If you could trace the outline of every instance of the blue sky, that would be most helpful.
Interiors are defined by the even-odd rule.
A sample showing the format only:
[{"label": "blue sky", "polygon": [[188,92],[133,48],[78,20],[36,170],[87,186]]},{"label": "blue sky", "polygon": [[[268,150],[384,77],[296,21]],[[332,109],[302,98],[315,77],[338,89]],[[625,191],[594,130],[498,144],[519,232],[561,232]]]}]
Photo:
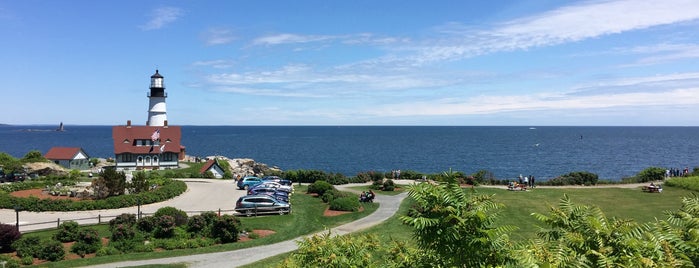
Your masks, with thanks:
[{"label": "blue sky", "polygon": [[169,124],[183,125],[568,125],[699,126],[699,0],[623,1],[225,1],[27,1],[0,1],[0,90],[3,102],[0,124],[47,124],[118,125],[130,120],[139,125],[147,120],[149,78],[157,67],[165,78]]}]

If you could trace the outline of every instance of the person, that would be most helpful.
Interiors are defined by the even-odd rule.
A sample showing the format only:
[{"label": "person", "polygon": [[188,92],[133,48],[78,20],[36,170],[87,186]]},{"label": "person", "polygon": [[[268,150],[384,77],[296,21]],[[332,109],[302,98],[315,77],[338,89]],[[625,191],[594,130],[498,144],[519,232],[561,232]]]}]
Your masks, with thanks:
[{"label": "person", "polygon": [[360,195],[359,201],[362,202],[366,202],[366,193],[364,190]]},{"label": "person", "polygon": [[526,175],[523,180],[523,184],[526,186],[529,186],[529,179]]},{"label": "person", "polygon": [[530,176],[530,187],[534,188],[535,186],[535,177],[531,175]]},{"label": "person", "polygon": [[375,192],[374,194],[373,190],[369,190],[369,191],[366,196],[367,203],[368,202],[373,202],[374,196],[375,198]]}]

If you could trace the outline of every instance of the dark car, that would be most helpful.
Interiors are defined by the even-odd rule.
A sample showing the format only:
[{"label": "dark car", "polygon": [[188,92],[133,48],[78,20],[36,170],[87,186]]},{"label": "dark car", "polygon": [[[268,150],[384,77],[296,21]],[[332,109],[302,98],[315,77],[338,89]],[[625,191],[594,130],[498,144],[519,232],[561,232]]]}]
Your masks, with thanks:
[{"label": "dark car", "polygon": [[286,202],[280,201],[273,197],[268,195],[248,195],[239,198],[236,203],[235,210],[240,213],[250,216],[262,214],[281,214],[279,215],[288,214],[291,212],[291,205]]},{"label": "dark car", "polygon": [[277,199],[278,200],[289,203],[289,193],[281,191],[278,191],[274,189],[270,188],[252,188],[248,190],[248,195],[258,195],[262,194],[271,196]]},{"label": "dark car", "polygon": [[262,178],[263,181],[267,181],[276,182],[282,185],[289,186],[293,185],[292,184],[291,180],[283,179],[277,176],[266,176]]},{"label": "dark car", "polygon": [[5,177],[0,179],[3,182],[17,182],[24,181],[27,177],[28,176],[24,173],[20,173],[14,172],[16,173],[10,173],[3,176]]},{"label": "dark car", "polygon": [[237,183],[237,188],[240,189],[244,189],[246,190],[255,185],[263,182],[264,181],[260,178],[252,176],[247,176],[245,177],[240,179]]}]

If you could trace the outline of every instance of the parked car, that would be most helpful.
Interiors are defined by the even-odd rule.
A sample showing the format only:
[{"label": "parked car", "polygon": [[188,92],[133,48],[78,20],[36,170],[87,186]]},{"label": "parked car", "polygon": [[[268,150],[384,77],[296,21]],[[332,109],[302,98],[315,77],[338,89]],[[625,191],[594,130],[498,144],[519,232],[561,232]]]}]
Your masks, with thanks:
[{"label": "parked car", "polygon": [[281,185],[281,184],[274,182],[264,182],[257,184],[250,188],[271,188],[280,191],[285,191],[283,192],[291,193],[293,190],[292,186]]},{"label": "parked car", "polygon": [[0,178],[0,181],[5,182],[15,182],[24,181],[27,177],[26,173],[22,173],[17,172],[13,173],[10,173],[3,176],[3,178]]},{"label": "parked car", "polygon": [[279,191],[275,189],[271,188],[260,188],[254,187],[248,190],[248,195],[257,195],[262,194],[271,196],[277,199],[278,200],[289,203],[289,193],[283,191]]},{"label": "parked car", "polygon": [[262,178],[263,181],[267,181],[280,183],[282,185],[291,186],[292,184],[291,180],[283,179],[277,176],[266,176]]},{"label": "parked car", "polygon": [[240,213],[250,216],[262,214],[281,214],[279,215],[288,214],[291,212],[291,205],[286,202],[280,201],[273,197],[268,195],[248,195],[239,198],[236,203],[235,210]]},{"label": "parked car", "polygon": [[247,176],[237,181],[237,188],[239,189],[243,189],[247,190],[251,187],[255,185],[263,182],[261,178],[256,177],[252,176]]}]

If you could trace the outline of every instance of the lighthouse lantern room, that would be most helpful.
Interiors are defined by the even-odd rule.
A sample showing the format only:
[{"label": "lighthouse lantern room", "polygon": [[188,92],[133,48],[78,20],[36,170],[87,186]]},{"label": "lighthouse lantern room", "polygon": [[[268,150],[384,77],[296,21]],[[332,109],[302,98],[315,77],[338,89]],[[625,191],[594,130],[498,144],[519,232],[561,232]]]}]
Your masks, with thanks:
[{"label": "lighthouse lantern room", "polygon": [[147,121],[146,125],[151,126],[163,126],[166,124],[167,118],[166,104],[165,100],[167,96],[165,92],[164,82],[163,81],[164,77],[160,75],[158,70],[156,68],[156,72],[151,76],[150,91],[148,95],[149,101],[148,121]]}]

